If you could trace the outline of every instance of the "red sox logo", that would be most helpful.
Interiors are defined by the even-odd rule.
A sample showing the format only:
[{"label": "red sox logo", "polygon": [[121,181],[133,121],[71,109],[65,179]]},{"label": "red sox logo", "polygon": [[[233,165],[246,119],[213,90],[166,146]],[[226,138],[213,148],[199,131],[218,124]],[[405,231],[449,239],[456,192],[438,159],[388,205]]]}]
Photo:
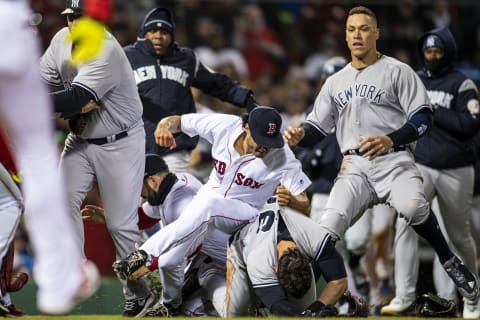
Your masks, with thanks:
[{"label": "red sox logo", "polygon": [[273,136],[276,132],[276,124],[274,123],[269,123],[268,126],[269,126],[268,129],[267,134]]}]

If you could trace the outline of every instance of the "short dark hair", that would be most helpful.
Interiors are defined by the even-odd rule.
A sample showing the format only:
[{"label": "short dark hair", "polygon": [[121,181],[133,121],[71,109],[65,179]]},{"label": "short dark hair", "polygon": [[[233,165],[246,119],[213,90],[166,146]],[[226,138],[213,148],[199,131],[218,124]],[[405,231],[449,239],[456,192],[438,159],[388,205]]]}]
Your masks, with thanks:
[{"label": "short dark hair", "polygon": [[287,294],[288,294],[295,298],[302,298],[308,291],[312,282],[312,274],[310,260],[296,248],[290,248],[282,254],[279,260],[277,276],[280,284]]},{"label": "short dark hair", "polygon": [[364,14],[369,16],[374,20],[375,24],[379,24],[377,23],[377,19],[375,13],[370,9],[364,6],[356,6],[349,10],[348,17],[349,17],[356,14]]}]

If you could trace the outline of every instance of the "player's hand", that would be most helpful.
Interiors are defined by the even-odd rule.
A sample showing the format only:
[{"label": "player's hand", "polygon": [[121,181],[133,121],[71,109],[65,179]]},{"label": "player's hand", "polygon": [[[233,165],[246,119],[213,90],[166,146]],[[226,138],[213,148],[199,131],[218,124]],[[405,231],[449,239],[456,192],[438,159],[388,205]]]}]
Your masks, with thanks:
[{"label": "player's hand", "polygon": [[295,146],[304,138],[305,132],[303,128],[296,128],[288,127],[286,131],[285,131],[283,135],[286,140],[290,148]]},{"label": "player's hand", "polygon": [[81,211],[83,221],[84,220],[91,221],[97,223],[105,223],[105,218],[104,211],[102,208],[92,205],[86,205]]},{"label": "player's hand", "polygon": [[76,20],[75,24],[72,26],[67,40],[73,42],[72,59],[72,64],[76,66],[94,58],[101,52],[106,35],[105,30],[105,26],[99,22],[86,16],[83,16]]},{"label": "player's hand", "polygon": [[155,143],[163,147],[169,147],[172,149],[176,147],[176,143],[172,133],[171,133],[163,123],[159,122],[156,129],[154,133]]},{"label": "player's hand", "polygon": [[363,153],[363,157],[368,158],[370,161],[388,152],[393,146],[393,141],[387,136],[369,136],[371,137],[361,138],[360,141],[360,145],[359,149],[360,153]]},{"label": "player's hand", "polygon": [[292,196],[291,192],[285,187],[286,186],[281,185],[276,188],[275,195],[277,198],[277,203],[281,206],[289,206],[291,202]]},{"label": "player's hand", "polygon": [[87,113],[93,110],[95,110],[100,109],[100,105],[95,102],[96,101],[90,100],[87,104],[82,107],[81,112],[82,113]]},{"label": "player's hand", "polygon": [[142,266],[131,274],[128,278],[128,280],[137,280],[141,278],[146,274],[150,272],[150,271],[146,266]]}]

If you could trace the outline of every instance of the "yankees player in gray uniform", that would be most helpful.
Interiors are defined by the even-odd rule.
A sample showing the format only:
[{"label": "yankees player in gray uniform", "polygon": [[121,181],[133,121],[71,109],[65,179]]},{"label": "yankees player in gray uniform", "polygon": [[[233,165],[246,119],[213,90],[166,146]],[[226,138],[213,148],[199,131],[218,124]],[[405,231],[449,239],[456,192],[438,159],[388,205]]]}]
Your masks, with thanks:
[{"label": "yankees player in gray uniform", "polygon": [[[52,93],[55,110],[69,119],[71,130],[67,137],[61,159],[60,166],[66,177],[66,188],[71,217],[76,225],[76,240],[77,250],[83,253],[84,243],[84,233],[80,207],[88,191],[97,182],[106,214],[106,223],[115,245],[117,257],[122,257],[134,250],[135,244],[140,242],[140,232],[137,226],[137,210],[142,184],[142,176],[144,171],[145,137],[141,116],[142,108],[135,82],[129,63],[122,48],[114,37],[106,31],[102,50],[98,56],[75,67],[70,64],[72,45],[67,39],[70,29],[80,15],[81,9],[76,5],[79,1],[73,1],[65,11],[69,25],[57,32],[41,59],[41,75],[50,84],[60,90]],[[124,312],[124,316],[140,316],[155,301],[145,281],[123,281],[126,302]],[[91,100],[100,107],[84,115],[77,115]]]},{"label": "yankees player in gray uniform", "polygon": [[[435,126],[423,137],[418,142],[415,152],[416,162],[423,177],[426,197],[430,201],[436,197],[439,210],[435,209],[435,213],[440,214],[443,221],[443,228],[467,267],[477,275],[476,247],[470,229],[474,181],[474,167],[475,155],[473,138],[480,128],[478,89],[472,80],[453,68],[456,54],[456,42],[448,28],[438,28],[425,33],[418,41],[418,52],[425,66],[418,73],[426,87],[431,102],[434,108],[434,116]],[[401,314],[414,309],[415,291],[418,278],[418,254],[405,256],[405,252],[418,253],[417,236],[402,220],[398,220],[395,241],[395,256],[405,258],[395,260],[396,297],[386,306],[382,308],[382,314]],[[443,298],[456,301],[457,297],[453,284],[439,266],[436,258],[434,264],[434,280],[438,295]],[[463,318],[476,319],[480,317],[479,301],[464,299]]]},{"label": "yankees player in gray uniform", "polygon": [[[318,313],[327,305],[334,305],[347,289],[347,277],[342,257],[337,251],[329,231],[319,224],[313,223],[311,219],[297,212],[286,207],[279,207],[275,198],[271,198],[255,221],[246,226],[232,236],[227,256],[227,317],[246,316],[254,314],[260,302],[273,314],[281,316],[300,316],[305,309]],[[312,275],[311,265],[315,266],[325,278],[327,282],[317,301],[314,278]]]},{"label": "yankees player in gray uniform", "polygon": [[199,135],[212,143],[212,155],[214,159],[215,167],[210,176],[209,180],[198,192],[176,221],[163,228],[150,238],[137,250],[125,258],[114,263],[113,268],[120,277],[127,278],[137,269],[149,263],[153,257],[158,257],[159,268],[179,264],[187,256],[192,253],[214,228],[230,234],[255,219],[259,210],[276,191],[278,185],[282,184],[291,193],[290,204],[309,205],[305,190],[311,182],[301,169],[301,165],[283,139],[280,133],[281,117],[275,109],[268,107],[256,107],[243,119],[237,116],[222,114],[192,114],[168,117],[160,121],[155,134],[157,143],[163,146],[173,146],[175,142],[172,133],[182,131],[190,136]]},{"label": "yankees player in gray uniform", "polygon": [[479,291],[476,278],[450,249],[425,198],[422,176],[415,165],[412,151],[415,141],[432,126],[432,112],[425,87],[414,71],[407,65],[393,58],[380,54],[375,47],[380,34],[375,14],[369,9],[361,6],[350,9],[346,24],[346,40],[351,53],[352,62],[327,79],[316,99],[314,108],[301,128],[290,128],[284,133],[291,146],[301,141],[303,146],[311,145],[324,137],[335,128],[337,137],[344,159],[320,222],[338,238],[342,237],[349,226],[369,207],[378,203],[386,203],[392,206],[418,234],[425,238],[438,254],[441,263],[456,285],[461,295],[468,299],[478,299]]}]

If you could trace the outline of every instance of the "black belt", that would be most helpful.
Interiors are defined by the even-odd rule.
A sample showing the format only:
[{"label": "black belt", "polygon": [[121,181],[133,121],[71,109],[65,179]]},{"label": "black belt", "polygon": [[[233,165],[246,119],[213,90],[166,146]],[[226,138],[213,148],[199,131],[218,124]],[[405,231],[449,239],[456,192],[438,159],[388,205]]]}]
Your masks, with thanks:
[{"label": "black belt", "polygon": [[102,138],[98,138],[86,139],[87,142],[92,144],[101,145],[108,143],[111,143],[115,141],[119,140],[128,136],[128,132],[126,130],[115,135],[109,136]]},{"label": "black belt", "polygon": [[[360,152],[359,149],[348,149],[342,154],[345,155],[355,155],[362,156],[367,152]],[[385,154],[381,154],[383,155],[388,154],[394,152],[400,151],[404,151],[408,148],[405,146],[398,146],[388,150]]]}]

